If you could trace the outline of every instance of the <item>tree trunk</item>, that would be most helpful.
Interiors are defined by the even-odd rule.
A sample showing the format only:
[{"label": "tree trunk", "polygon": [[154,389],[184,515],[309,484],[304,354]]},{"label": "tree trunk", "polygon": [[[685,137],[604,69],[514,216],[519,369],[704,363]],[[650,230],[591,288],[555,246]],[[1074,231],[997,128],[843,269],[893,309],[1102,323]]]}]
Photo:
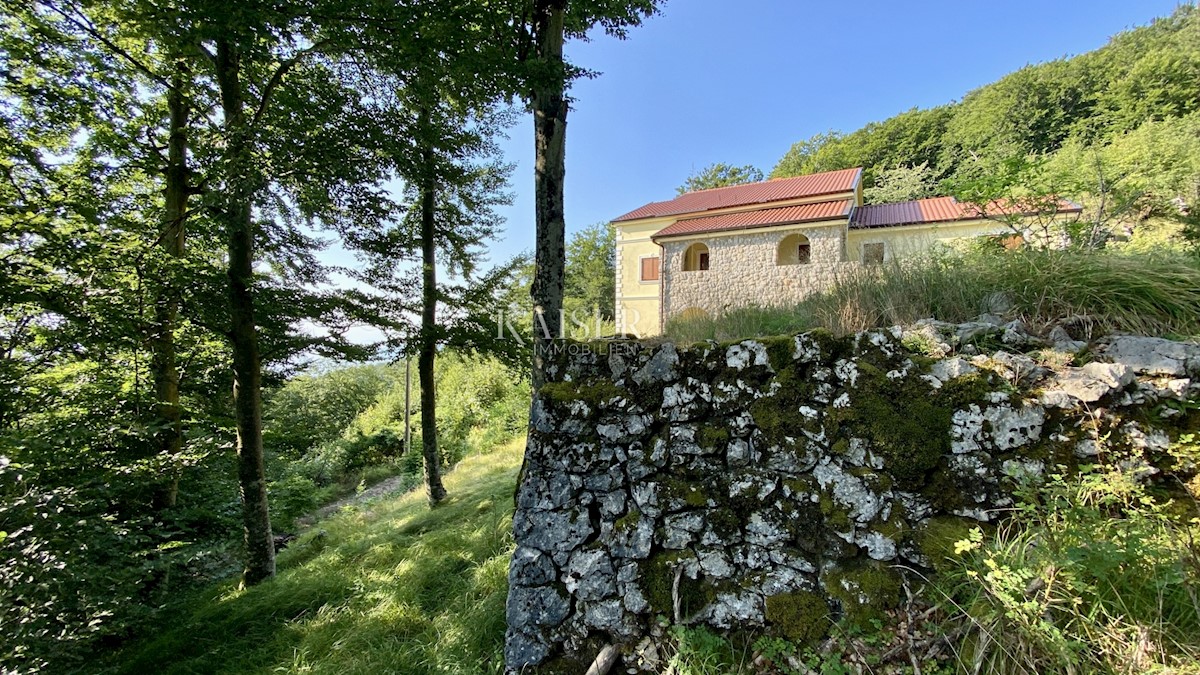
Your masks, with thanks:
[{"label": "tree trunk", "polygon": [[275,553],[269,516],[262,441],[261,367],[254,314],[253,277],[253,241],[252,200],[254,190],[251,165],[251,148],[240,75],[240,55],[236,46],[221,38],[217,43],[216,74],[220,90],[226,137],[225,163],[226,179],[226,202],[223,217],[226,222],[228,246],[228,272],[234,379],[234,413],[237,432],[238,473],[242,504],[246,561],[242,583],[248,587],[273,576],[275,572]]},{"label": "tree trunk", "polygon": [[[158,457],[166,460],[168,474],[162,484],[156,486],[153,507],[157,510],[173,507],[177,501],[179,474],[174,462],[182,447],[182,428],[179,383],[174,335],[179,307],[179,290],[174,281],[173,270],[168,270],[156,299],[154,333],[151,339],[152,365],[156,397],[156,414],[162,427],[157,436]],[[160,244],[167,257],[173,259],[183,258],[185,243],[185,221],[189,191],[189,177],[187,163],[187,130],[189,111],[184,91],[184,72],[181,64],[172,75],[171,86],[167,93],[169,117],[168,160],[164,176],[164,218]]]},{"label": "tree trunk", "polygon": [[418,365],[420,396],[422,440],[427,495],[430,506],[436,506],[447,494],[442,481],[436,422],[436,396],[434,367],[437,343],[436,336],[436,308],[437,304],[435,226],[436,184],[433,175],[433,151],[427,148],[423,153],[426,175],[421,191],[422,292],[422,317]]},{"label": "tree trunk", "polygon": [[568,106],[565,96],[565,71],[563,59],[565,0],[536,0],[534,12],[534,35],[538,60],[556,75],[536,82],[531,95],[535,136],[535,203],[536,209],[535,270],[531,293],[535,316],[532,382],[535,391],[544,384],[547,359],[554,340],[561,337],[561,321],[565,260],[564,183],[565,175],[565,141]]}]

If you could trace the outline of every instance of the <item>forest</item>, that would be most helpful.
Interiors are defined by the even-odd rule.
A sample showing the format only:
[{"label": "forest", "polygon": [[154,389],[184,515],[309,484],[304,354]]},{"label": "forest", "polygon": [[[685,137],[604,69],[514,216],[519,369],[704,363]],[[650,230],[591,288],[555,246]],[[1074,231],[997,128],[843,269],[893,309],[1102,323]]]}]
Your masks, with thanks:
[{"label": "forest", "polygon": [[[303,2],[299,3],[5,1],[0,8],[0,118],[0,343],[0,619],[6,635],[0,656],[4,671],[62,671],[150,626],[160,608],[179,593],[234,574],[246,588],[272,578],[297,516],[390,474],[421,477],[430,505],[445,499],[442,471],[463,455],[471,431],[510,435],[523,426],[535,344],[557,336],[557,324],[534,340],[532,305],[556,317],[564,289],[592,283],[564,277],[566,250],[604,243],[604,227],[566,243],[562,213],[562,146],[570,81],[587,74],[563,59],[563,42],[600,32],[620,37],[658,10],[653,0],[578,2],[552,0],[464,3]],[[534,260],[484,261],[487,242],[501,231],[496,207],[507,202],[511,170],[495,147],[522,107],[538,120],[538,252]],[[497,339],[497,308],[511,308],[528,340]],[[604,256],[585,251],[583,266],[600,264],[599,294],[612,275]],[[353,255],[354,265],[331,266],[321,254],[334,246]],[[349,334],[365,326],[373,328],[369,343]],[[416,432],[405,438],[406,407]],[[353,361],[383,364],[341,369]]]},{"label": "forest", "polygon": [[[446,613],[461,615],[443,645],[439,626],[417,629],[429,656],[409,672],[497,671],[509,536],[506,515],[532,391],[542,383],[545,344],[561,336],[559,325],[534,318],[581,310],[613,329],[613,231],[599,223],[566,237],[563,203],[564,141],[572,81],[597,75],[564,59],[563,43],[605,33],[622,39],[664,7],[662,0],[492,0],[476,2],[321,0],[295,2],[0,0],[0,498],[0,670],[7,672],[140,671],[155,666],[158,652],[188,655],[199,626],[241,635],[245,671],[260,671],[290,650],[257,633],[291,620],[318,621],[323,604],[357,590],[310,565],[328,547],[340,571],[387,556],[352,537],[383,535],[385,515],[406,523],[405,537],[434,530],[481,560],[479,576],[455,575],[466,563],[427,542],[405,540],[405,559],[388,565],[458,585]],[[1200,11],[1184,4],[1173,15],[1119,35],[1094,52],[1024,68],[942,107],[912,110],[849,133],[829,131],[796,143],[770,172],[772,178],[864,165],[868,202],[894,201],[950,192],[970,201],[1062,195],[1078,200],[1105,237],[1086,242],[1099,249],[1115,241],[1193,251],[1200,236]],[[496,142],[519,114],[534,118],[537,251],[511,260],[487,260],[514,177]],[[688,190],[762,179],[758,168],[717,165],[686,180]],[[354,498],[387,481],[408,500],[370,514],[354,511]],[[350,518],[295,538],[322,510],[346,503]],[[255,609],[214,618],[227,598],[257,590]],[[499,340],[498,307],[517,317],[522,340]],[[273,589],[277,551],[295,576]],[[323,253],[336,247],[353,255],[353,265],[331,265]],[[334,652],[360,628],[347,624],[326,647]],[[147,648],[168,616],[178,628]],[[467,660],[446,667],[439,648]],[[366,325],[376,338],[364,343],[354,332]],[[419,622],[397,610],[388,620]],[[310,667],[298,652],[291,670]]]},{"label": "forest", "polygon": [[1186,207],[1200,202],[1200,35],[1200,12],[1185,3],[1172,15],[1113,37],[1107,45],[1089,53],[1030,65],[966,94],[961,100],[929,109],[915,108],[848,133],[830,131],[796,142],[769,172],[772,178],[859,166],[865,167],[864,198],[867,203],[893,202],[951,193],[964,201],[1057,194],[1086,205],[1089,219],[1132,227],[1156,216],[1186,217]]}]

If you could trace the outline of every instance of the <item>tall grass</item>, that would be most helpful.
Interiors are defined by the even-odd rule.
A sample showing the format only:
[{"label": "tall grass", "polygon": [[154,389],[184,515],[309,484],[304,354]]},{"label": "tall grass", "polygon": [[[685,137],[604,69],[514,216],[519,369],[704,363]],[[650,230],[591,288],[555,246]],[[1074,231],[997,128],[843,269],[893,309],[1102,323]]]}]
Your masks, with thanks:
[{"label": "tall grass", "polygon": [[864,267],[843,275],[830,290],[814,295],[791,307],[740,307],[713,318],[673,319],[666,324],[666,337],[679,341],[726,340],[791,333],[823,327],[839,334],[906,323],[930,317],[953,322],[968,321],[988,311],[1024,321],[1036,331],[1066,320],[1086,333],[1129,332],[1150,335],[1188,337],[1200,335],[1200,259],[1172,252],[1142,253],[1024,250],[1012,252],[971,251],[967,252],[938,251],[877,267]]},{"label": "tall grass", "polygon": [[508,562],[511,555],[512,492],[523,449],[521,439],[480,454],[471,454],[446,476],[448,501],[430,511],[421,490],[347,511],[323,523],[280,554],[277,578],[244,591],[229,583],[187,600],[168,612],[161,632],[153,639],[125,650],[107,665],[106,671],[124,673],[249,673],[253,672],[463,674],[501,672]]}]

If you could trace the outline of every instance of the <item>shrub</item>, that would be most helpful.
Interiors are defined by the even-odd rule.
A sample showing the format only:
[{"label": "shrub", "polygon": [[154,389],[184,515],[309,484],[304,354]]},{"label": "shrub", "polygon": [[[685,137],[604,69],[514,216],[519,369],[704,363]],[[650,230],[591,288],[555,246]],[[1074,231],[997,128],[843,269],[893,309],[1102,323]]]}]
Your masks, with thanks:
[{"label": "shrub", "polygon": [[1170,503],[1156,500],[1130,474],[1117,470],[1088,472],[1072,479],[1055,474],[1042,486],[1025,490],[1018,511],[988,539],[977,529],[956,545],[958,565],[944,571],[939,584],[961,613],[955,621],[968,623],[970,639],[963,645],[962,662],[985,672],[1069,673],[1074,672],[1136,673],[1187,666],[1193,668],[1200,658],[1200,550],[1196,542],[1197,520],[1185,525],[1169,515]]},{"label": "shrub", "polygon": [[272,481],[269,486],[269,504],[271,512],[271,520],[276,528],[287,527],[299,517],[316,509],[333,496],[334,492],[332,486],[320,487],[310,478],[293,472],[279,481]]},{"label": "shrub", "polygon": [[298,457],[312,447],[338,438],[354,419],[378,400],[383,393],[403,385],[403,374],[391,366],[376,364],[340,368],[324,372],[303,374],[292,379],[269,395],[264,415],[266,429],[263,440],[273,450],[289,458]]}]

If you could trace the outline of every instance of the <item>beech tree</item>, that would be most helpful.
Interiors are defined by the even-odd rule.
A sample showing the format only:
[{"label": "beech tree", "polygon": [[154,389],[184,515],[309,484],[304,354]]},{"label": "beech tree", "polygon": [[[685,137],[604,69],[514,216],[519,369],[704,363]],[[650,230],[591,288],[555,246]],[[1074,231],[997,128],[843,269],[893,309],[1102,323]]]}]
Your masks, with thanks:
[{"label": "beech tree", "polygon": [[[386,166],[368,146],[374,138],[372,120],[330,66],[330,55],[354,49],[318,20],[322,6],[256,6],[231,14],[225,4],[196,0],[171,11],[140,8],[130,16],[169,51],[193,56],[189,66],[214,84],[219,114],[205,120],[213,139],[204,204],[225,237],[227,317],[226,334],[229,341],[233,376],[233,408],[246,559],[244,582],[252,585],[274,574],[274,551],[268,508],[262,438],[263,359],[277,360],[306,349],[348,353],[338,331],[366,310],[351,296],[309,291],[324,279],[324,272],[313,256],[317,243],[300,226],[343,230],[381,219],[392,203],[378,186],[387,174]],[[331,328],[325,335],[300,335],[294,329],[299,315]],[[274,283],[256,268],[264,260],[275,261]]]},{"label": "beech tree", "polygon": [[936,196],[938,192],[938,180],[941,174],[924,162],[916,165],[899,165],[885,169],[876,169],[872,186],[863,189],[864,202],[868,204],[876,204],[907,201]]},{"label": "beech tree", "polygon": [[681,195],[692,191],[739,185],[762,181],[764,176],[761,170],[751,165],[735,166],[723,163],[715,163],[695,172],[686,179],[683,185],[677,188],[677,194]]},{"label": "beech tree", "polygon": [[584,39],[598,26],[611,36],[624,39],[630,30],[658,12],[664,0],[529,0],[516,15],[523,18],[518,25],[517,54],[525,73],[524,93],[534,117],[535,175],[535,268],[531,291],[535,325],[532,379],[535,391],[544,383],[546,360],[551,343],[562,336],[560,319],[563,310],[565,254],[564,188],[566,149],[566,129],[570,103],[567,93],[569,83],[589,72],[565,61],[563,49],[567,38]]}]

